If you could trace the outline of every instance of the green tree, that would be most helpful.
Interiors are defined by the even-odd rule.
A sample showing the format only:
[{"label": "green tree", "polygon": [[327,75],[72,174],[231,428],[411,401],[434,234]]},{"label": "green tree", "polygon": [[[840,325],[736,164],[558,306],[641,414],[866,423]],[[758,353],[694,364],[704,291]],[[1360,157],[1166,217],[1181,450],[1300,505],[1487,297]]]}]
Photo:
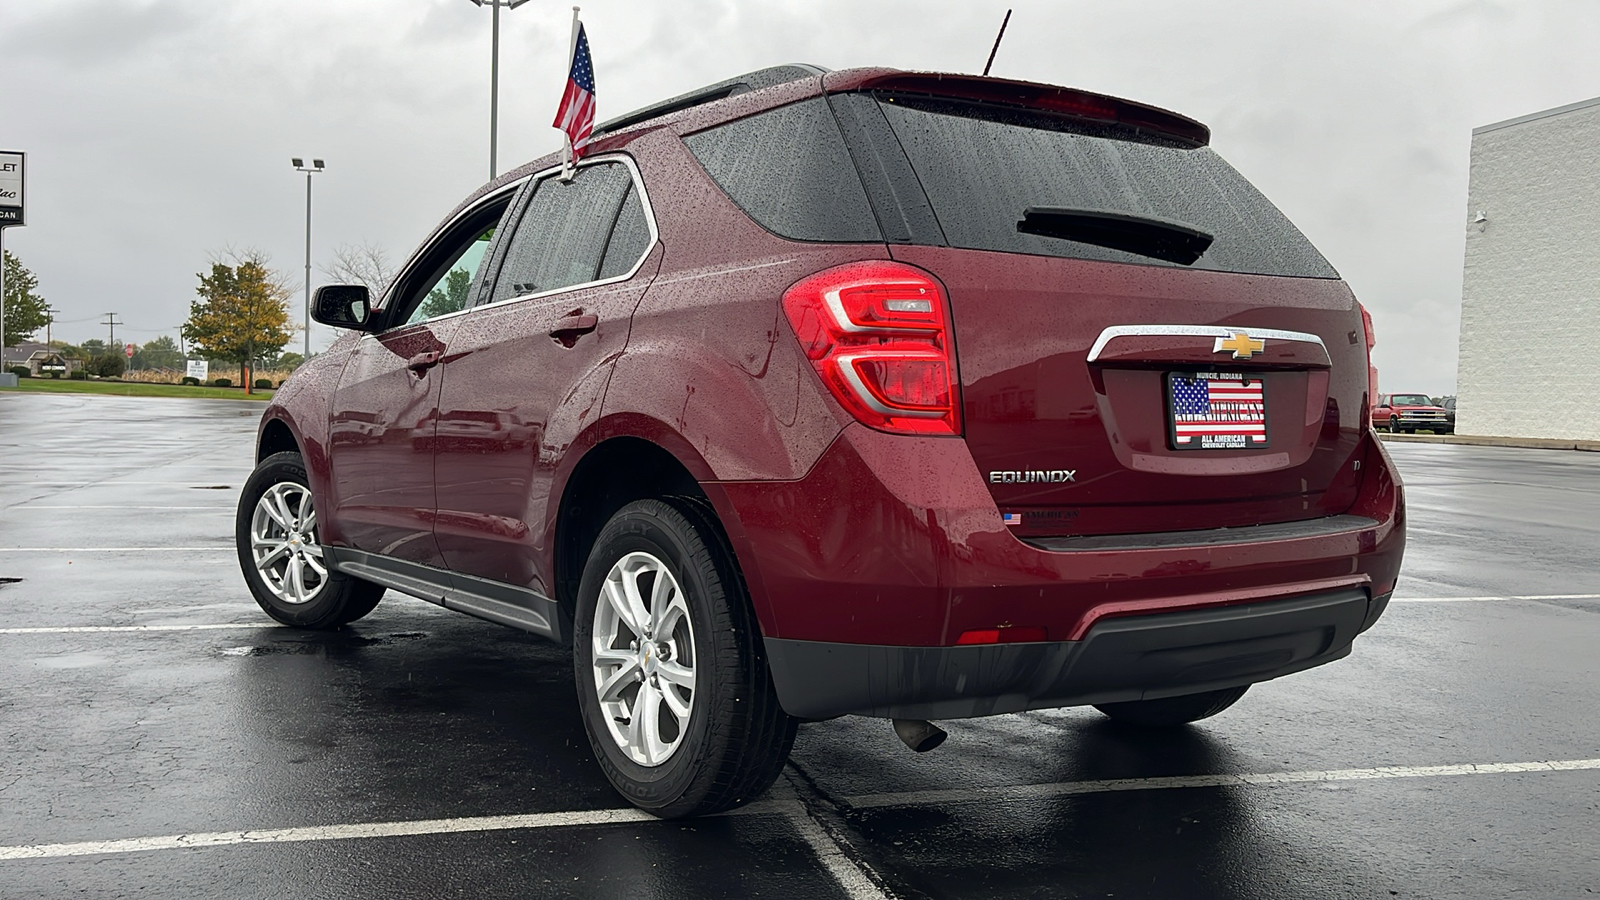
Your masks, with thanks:
[{"label": "green tree", "polygon": [[250,391],[249,363],[254,357],[279,353],[290,339],[288,302],[290,295],[287,279],[267,266],[267,258],[256,251],[232,255],[234,266],[214,260],[210,274],[199,273],[198,301],[192,301],[190,317],[183,327],[183,335],[195,348],[196,354],[240,364],[240,382]]},{"label": "green tree", "polygon": [[37,278],[9,251],[5,251],[3,260],[4,274],[4,335],[0,337],[0,345],[13,346],[32,337],[34,332],[43,327],[48,320],[45,301],[36,291],[38,285]]},{"label": "green tree", "polygon": [[80,349],[84,357],[89,358],[105,354],[107,350],[107,346],[105,342],[98,339],[91,339],[83,342]]},{"label": "green tree", "polygon": [[155,368],[176,369],[184,367],[184,360],[177,344],[172,337],[164,335],[143,344],[136,352],[133,361],[134,366],[138,368]]},{"label": "green tree", "polygon": [[423,302],[421,314],[423,318],[431,318],[465,309],[472,280],[472,273],[460,268],[455,268],[449,271],[443,284],[432,289]]}]

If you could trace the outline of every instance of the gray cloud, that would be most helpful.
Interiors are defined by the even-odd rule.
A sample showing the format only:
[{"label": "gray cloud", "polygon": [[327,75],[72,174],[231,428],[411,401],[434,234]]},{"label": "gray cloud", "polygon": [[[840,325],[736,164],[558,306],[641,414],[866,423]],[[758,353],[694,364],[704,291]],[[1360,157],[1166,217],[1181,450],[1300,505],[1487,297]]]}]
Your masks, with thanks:
[{"label": "gray cloud", "polygon": [[[1168,106],[1211,124],[1217,149],[1260,186],[1325,252],[1377,319],[1379,364],[1385,387],[1443,392],[1453,387],[1470,128],[1600,94],[1600,7],[1587,0],[1526,3],[1360,0],[1287,4],[1270,0],[1074,0],[851,2],[844,0],[677,0],[672,3],[594,0],[583,8],[595,58],[602,119],[728,75],[782,62],[970,71],[980,70],[1005,7],[1016,7],[994,74],[1088,88]],[[96,315],[116,308],[136,341],[171,332],[182,321],[207,254],[229,244],[260,247],[297,279],[302,263],[304,180],[289,167],[289,156],[321,156],[330,166],[316,181],[314,261],[325,262],[336,244],[371,241],[402,257],[437,219],[487,175],[489,12],[463,0],[253,0],[248,4],[171,0],[54,0],[0,4],[0,146],[29,151],[30,226],[6,234],[68,323],[56,332],[74,341],[104,334]],[[563,83],[570,5],[537,0],[503,16],[500,157],[505,168],[558,147],[550,122]]]}]

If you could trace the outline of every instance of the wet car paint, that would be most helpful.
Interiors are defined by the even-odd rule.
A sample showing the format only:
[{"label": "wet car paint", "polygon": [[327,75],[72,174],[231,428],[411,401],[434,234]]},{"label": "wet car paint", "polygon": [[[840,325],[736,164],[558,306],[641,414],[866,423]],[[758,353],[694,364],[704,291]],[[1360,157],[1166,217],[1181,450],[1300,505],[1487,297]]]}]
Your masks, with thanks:
[{"label": "wet car paint", "polygon": [[[953,737],[936,753],[911,755],[880,721],[845,719],[803,727],[789,775],[817,794],[819,819],[838,823],[850,856],[881,878],[885,894],[906,897],[1427,897],[1580,896],[1600,888],[1600,856],[1587,836],[1600,832],[1600,775],[1590,771],[1150,790],[1039,798],[1023,787],[1098,779],[1600,757],[1600,727],[1588,713],[1600,696],[1591,647],[1600,636],[1600,599],[1421,603],[1406,598],[1600,593],[1600,529],[1591,516],[1600,473],[1596,455],[1435,445],[1390,445],[1410,489],[1413,538],[1398,602],[1346,661],[1255,689],[1223,716],[1164,737],[1117,729],[1089,710],[1062,710],[947,723]],[[230,630],[0,635],[0,847],[291,826],[622,808],[588,756],[564,651],[538,639],[393,595],[355,626],[325,636],[273,627],[248,599],[229,546],[233,493],[246,475],[258,404],[2,395],[0,415],[0,575],[24,579],[0,588],[0,628],[240,624]],[[0,860],[0,892],[7,896],[439,896],[847,896],[789,818],[758,811],[706,820]],[[873,806],[869,798],[906,791],[955,791],[958,798]],[[28,548],[144,547],[121,553],[15,551]]]}]

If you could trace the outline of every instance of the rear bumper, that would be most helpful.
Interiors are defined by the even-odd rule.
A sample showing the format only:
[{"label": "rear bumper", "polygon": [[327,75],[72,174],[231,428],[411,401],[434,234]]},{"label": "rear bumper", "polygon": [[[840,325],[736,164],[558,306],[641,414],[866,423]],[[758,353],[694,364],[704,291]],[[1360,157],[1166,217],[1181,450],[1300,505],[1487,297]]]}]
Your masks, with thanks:
[{"label": "rear bumper", "polygon": [[1159,698],[1260,682],[1334,661],[1349,654],[1352,640],[1381,616],[1389,595],[1370,599],[1366,591],[1351,589],[1283,600],[1172,613],[1100,619],[1080,641],[937,647],[866,645],[770,638],[765,642],[781,704],[792,715],[813,720],[847,714],[903,718],[963,718],[1046,708]]}]

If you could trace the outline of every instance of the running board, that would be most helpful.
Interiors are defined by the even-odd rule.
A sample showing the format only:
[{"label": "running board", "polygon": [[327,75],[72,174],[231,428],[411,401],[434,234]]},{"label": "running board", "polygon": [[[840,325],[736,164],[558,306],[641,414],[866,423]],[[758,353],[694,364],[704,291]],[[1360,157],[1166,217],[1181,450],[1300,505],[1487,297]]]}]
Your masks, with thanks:
[{"label": "running board", "polygon": [[533,590],[350,548],[324,546],[324,555],[334,570],[479,618],[531,632],[563,644],[570,640],[570,625],[557,602]]}]

